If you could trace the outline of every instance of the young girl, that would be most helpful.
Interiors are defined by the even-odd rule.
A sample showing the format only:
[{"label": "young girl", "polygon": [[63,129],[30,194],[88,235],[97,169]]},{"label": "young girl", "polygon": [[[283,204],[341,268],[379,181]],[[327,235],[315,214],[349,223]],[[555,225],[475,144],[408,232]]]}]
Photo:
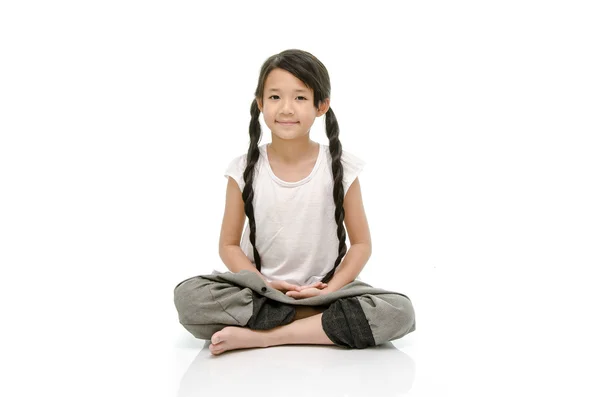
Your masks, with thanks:
[{"label": "young girl", "polygon": [[[198,339],[211,339],[210,352],[215,355],[234,349],[291,344],[319,344],[358,348],[374,346],[402,337],[415,329],[414,311],[410,299],[402,294],[372,287],[356,278],[371,255],[371,239],[357,177],[365,163],[357,157],[342,150],[337,120],[330,106],[330,81],[326,67],[312,54],[299,50],[287,50],[268,58],[263,64],[251,109],[249,152],[232,160],[225,175],[228,179],[225,210],[219,244],[220,257],[230,272],[192,277],[175,286],[175,303],[181,324]],[[314,119],[324,115],[329,146],[312,141],[309,135]],[[258,146],[262,134],[259,119],[261,111],[272,136],[272,144]],[[352,246],[347,252],[345,226]],[[249,222],[241,237],[246,216]]]}]

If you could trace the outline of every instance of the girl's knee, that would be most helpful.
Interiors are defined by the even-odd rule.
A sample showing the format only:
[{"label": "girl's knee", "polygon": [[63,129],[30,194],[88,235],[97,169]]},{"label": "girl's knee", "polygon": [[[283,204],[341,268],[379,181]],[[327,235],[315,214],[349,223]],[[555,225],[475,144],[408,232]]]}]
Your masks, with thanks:
[{"label": "girl's knee", "polygon": [[338,345],[355,348],[363,348],[378,345],[402,337],[415,330],[415,315],[412,303],[407,297],[399,294],[387,294],[385,295],[366,295],[348,298],[343,298],[336,301],[323,313],[322,323],[325,332],[332,341]]},{"label": "girl's knee", "polygon": [[[211,281],[203,279],[199,276],[182,281],[176,286],[174,292],[174,303],[179,316],[180,323],[184,325],[201,325],[207,322],[210,318],[214,318],[218,313],[223,311],[219,300],[215,298],[215,294],[210,290],[216,287]],[[224,299],[225,297],[219,295],[218,299]]]},{"label": "girl's knee", "polygon": [[415,330],[416,328],[414,308],[412,302],[407,296],[400,294],[386,294],[375,298],[380,300],[378,305],[380,309],[371,311],[370,316],[373,322],[382,325],[378,331],[378,339],[383,343],[396,339],[398,339]]},{"label": "girl's knee", "polygon": [[399,329],[399,336],[393,339],[399,338],[415,330],[416,328],[415,311],[411,300],[407,297],[403,295],[398,295],[399,301],[395,306],[396,310],[396,314],[395,318]]},{"label": "girl's knee", "polygon": [[190,316],[193,311],[197,313],[199,306],[198,295],[197,287],[193,281],[194,278],[190,278],[179,283],[174,290],[174,303],[179,316],[180,324],[189,324],[191,320]]},{"label": "girl's knee", "polygon": [[[177,285],[174,291],[174,302],[177,310],[180,323],[197,337],[211,332],[215,333],[214,329],[230,325],[237,326],[245,326],[253,313],[253,302],[252,289],[244,288],[224,282],[216,282],[199,276],[187,280]],[[208,327],[211,331],[200,331]]]},{"label": "girl's knee", "polygon": [[339,346],[359,349],[374,346],[376,343],[368,320],[357,297],[350,297],[336,300],[323,312],[322,321],[323,330],[331,341]]}]

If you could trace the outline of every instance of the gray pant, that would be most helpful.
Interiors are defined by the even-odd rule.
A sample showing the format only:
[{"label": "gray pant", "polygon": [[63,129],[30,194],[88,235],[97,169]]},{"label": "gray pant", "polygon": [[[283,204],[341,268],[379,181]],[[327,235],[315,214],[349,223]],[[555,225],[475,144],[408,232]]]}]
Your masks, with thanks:
[{"label": "gray pant", "polygon": [[271,287],[256,273],[244,270],[238,273],[227,272],[223,273],[215,271],[210,275],[195,276],[179,283],[174,289],[174,300],[181,324],[196,338],[209,340],[213,334],[227,326],[238,326],[258,330],[264,330],[287,324],[293,321],[297,306],[315,306],[323,308],[322,323],[323,329],[331,341],[336,345],[351,348],[364,348],[382,344],[392,340],[398,339],[415,330],[415,318],[413,306],[409,298],[402,294],[372,287],[364,282],[356,280],[337,291],[325,295],[302,299],[294,299]]}]

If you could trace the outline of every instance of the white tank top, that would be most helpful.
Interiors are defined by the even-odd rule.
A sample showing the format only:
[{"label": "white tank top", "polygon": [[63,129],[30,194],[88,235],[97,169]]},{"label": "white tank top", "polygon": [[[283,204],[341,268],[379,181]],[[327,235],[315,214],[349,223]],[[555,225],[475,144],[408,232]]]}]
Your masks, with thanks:
[{"label": "white tank top", "polygon": [[[337,225],[334,218],[335,206],[333,199],[333,179],[329,146],[321,144],[317,160],[311,173],[304,179],[294,182],[287,182],[280,179],[274,174],[267,159],[266,143],[259,147],[260,156],[255,168],[253,205],[256,225],[256,246],[261,258],[261,272],[269,281],[282,280],[298,285],[308,285],[321,280],[334,266],[338,253]],[[365,162],[352,154],[342,150],[343,181],[344,197],[352,183],[363,169]],[[246,164],[246,153],[232,160],[226,170],[225,177],[232,176],[243,193],[244,185],[243,174]],[[241,240],[240,247],[253,264],[255,263],[252,245],[249,240],[250,232],[249,224],[246,217],[246,224]],[[347,250],[351,247],[346,235]]]}]

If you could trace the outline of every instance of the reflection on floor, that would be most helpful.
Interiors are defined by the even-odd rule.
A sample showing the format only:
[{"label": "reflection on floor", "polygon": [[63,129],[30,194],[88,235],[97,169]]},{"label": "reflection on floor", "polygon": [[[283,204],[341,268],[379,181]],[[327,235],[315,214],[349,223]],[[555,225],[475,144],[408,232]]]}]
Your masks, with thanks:
[{"label": "reflection on floor", "polygon": [[403,395],[411,389],[415,376],[415,362],[409,355],[400,350],[391,342],[373,348],[357,350],[347,349],[333,346],[297,345],[231,351],[218,356],[212,356],[208,348],[208,341],[182,376],[178,397],[206,395],[210,396],[225,392],[229,395],[250,396],[284,395],[293,396],[318,395],[323,396],[381,396],[377,389],[387,389],[393,384],[394,394],[385,395]]}]

